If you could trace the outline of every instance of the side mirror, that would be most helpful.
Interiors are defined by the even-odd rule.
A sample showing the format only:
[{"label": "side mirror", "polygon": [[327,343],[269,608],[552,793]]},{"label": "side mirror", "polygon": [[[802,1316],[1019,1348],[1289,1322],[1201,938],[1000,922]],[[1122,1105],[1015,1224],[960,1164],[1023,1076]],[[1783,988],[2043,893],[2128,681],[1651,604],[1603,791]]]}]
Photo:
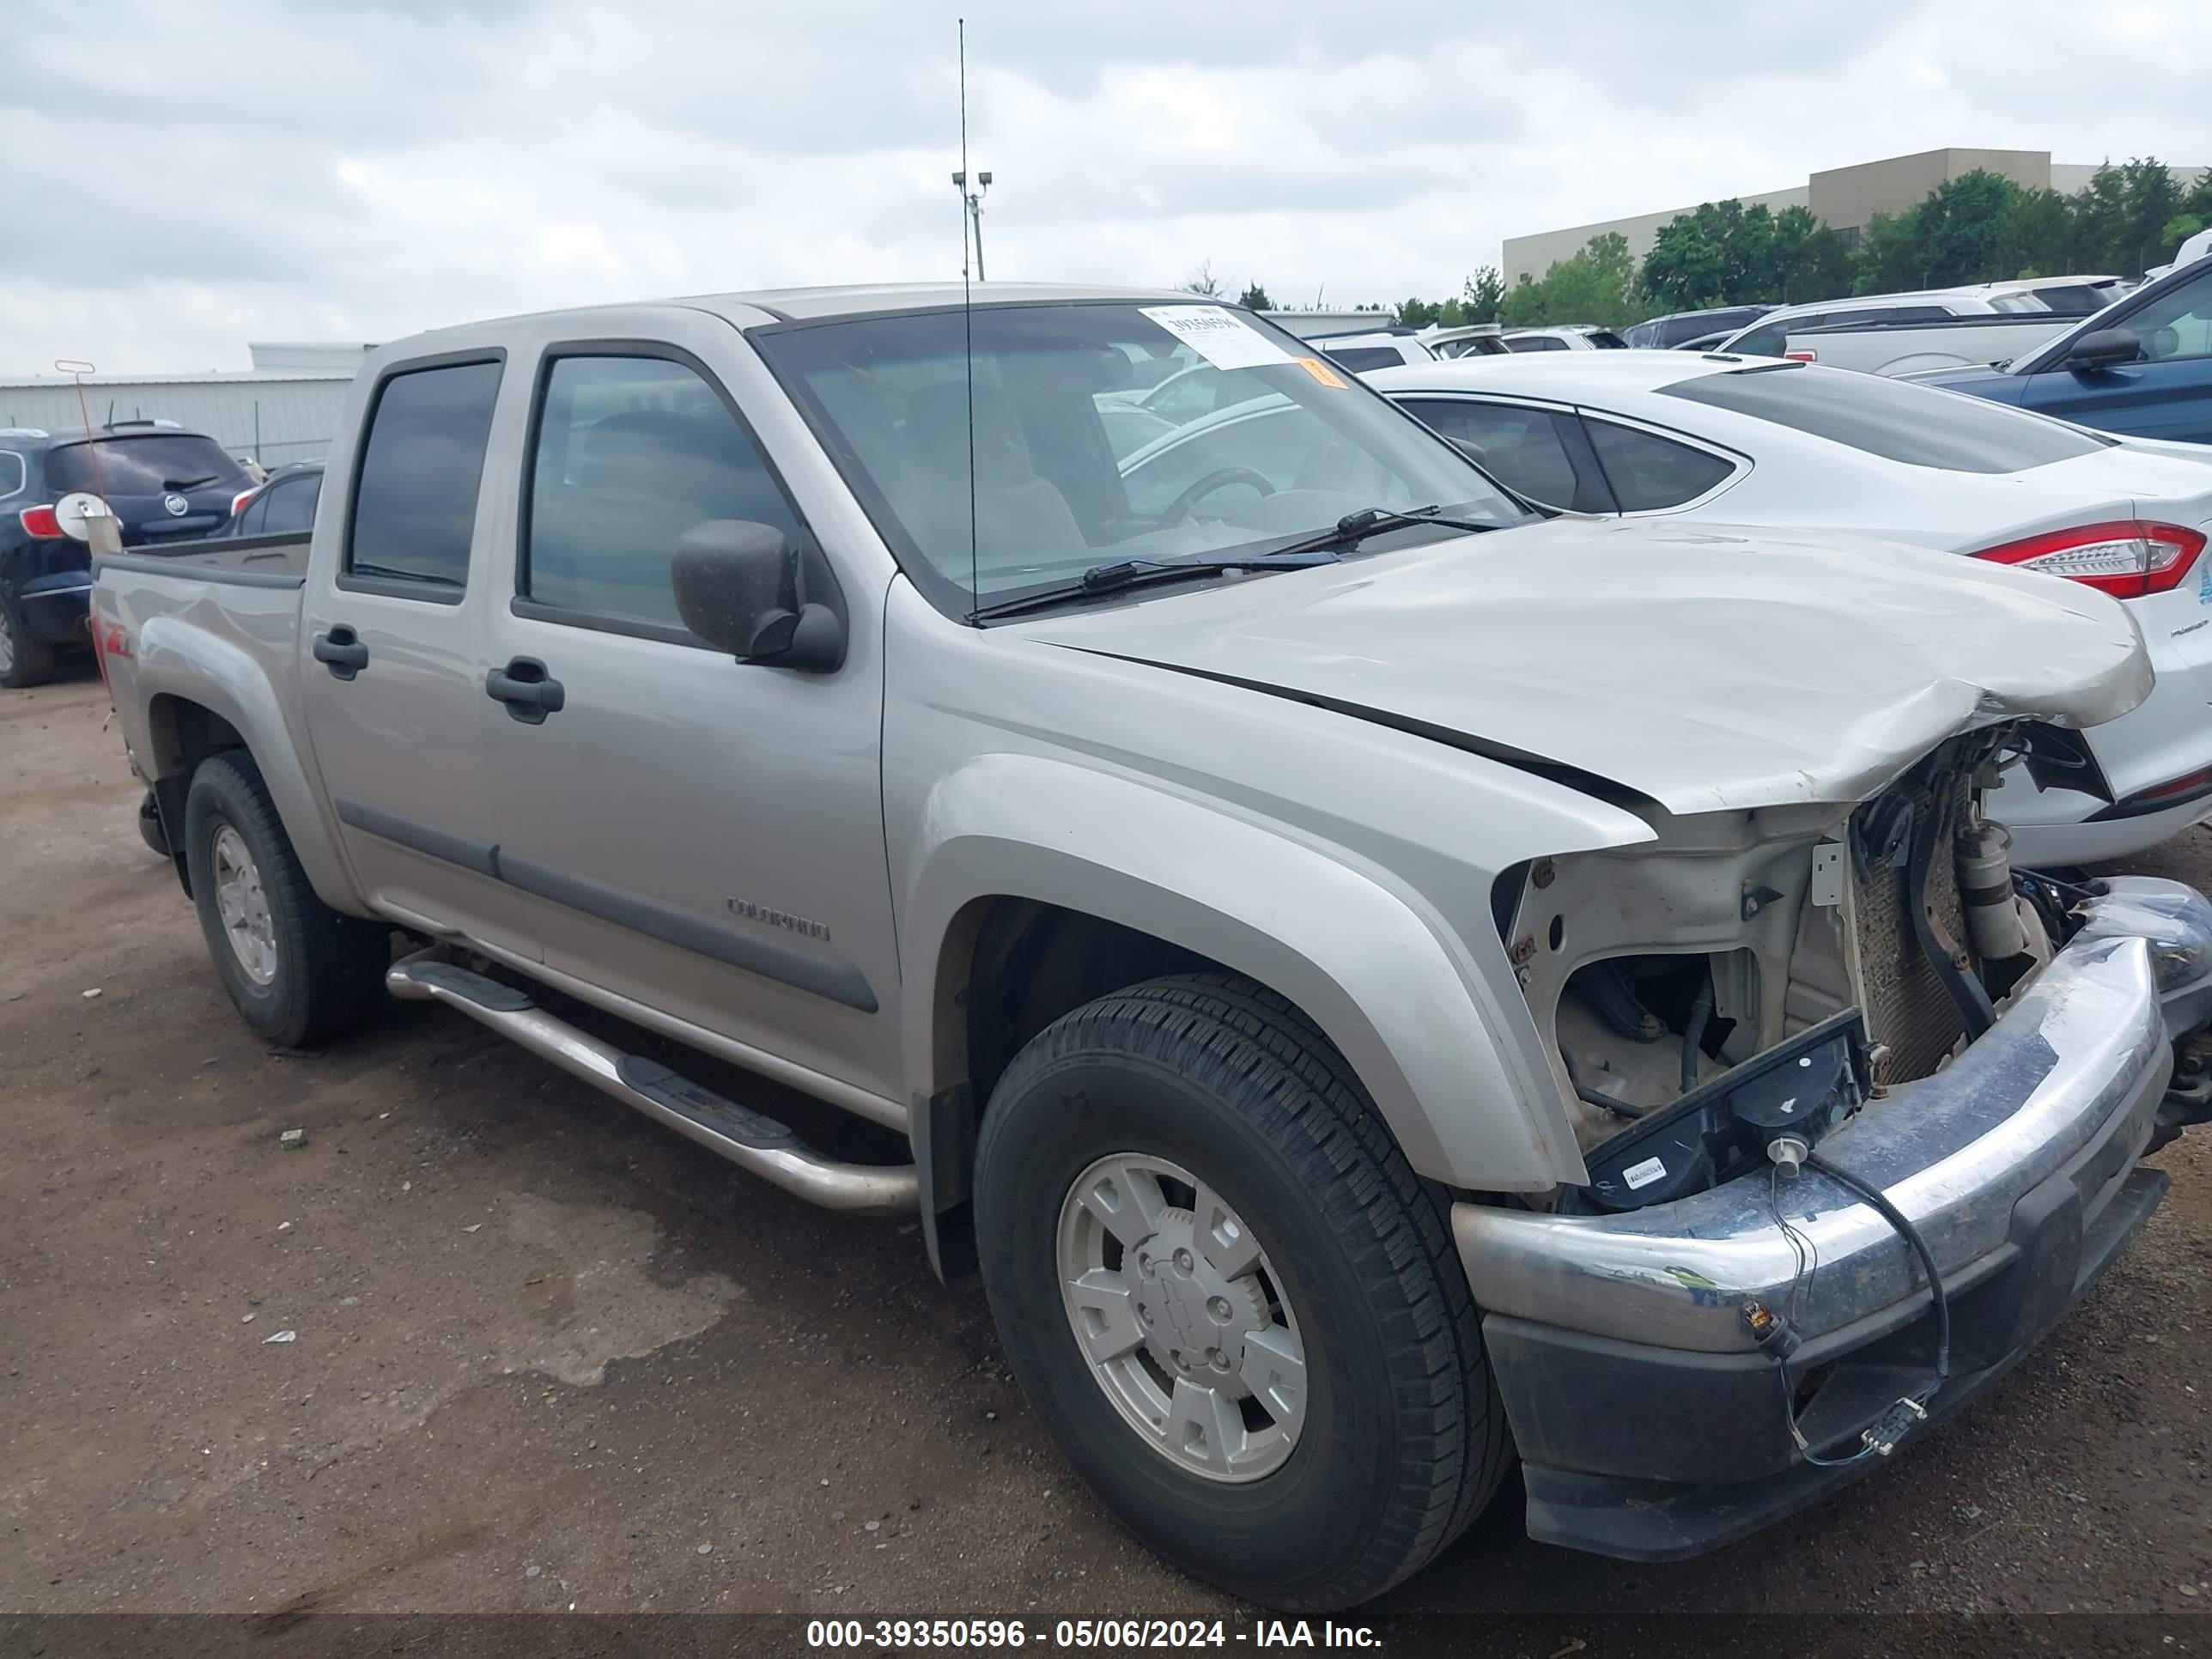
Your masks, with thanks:
[{"label": "side mirror", "polygon": [[2071,369],[2090,369],[2136,362],[2140,355],[2139,340],[2132,330],[2121,326],[2094,330],[2081,337],[2071,345],[2061,366]]},{"label": "side mirror", "polygon": [[1479,465],[1487,466],[1486,453],[1481,447],[1470,440],[1461,438],[1448,438],[1447,441],[1453,445],[1468,459]]},{"label": "side mirror", "polygon": [[[844,659],[847,634],[842,600],[825,568],[810,570],[807,558],[790,545],[781,531],[752,521],[714,520],[696,525],[678,539],[670,569],[678,612],[687,628],[710,645],[744,661],[813,672],[834,672]],[[822,589],[822,598],[809,598],[811,589]]]}]

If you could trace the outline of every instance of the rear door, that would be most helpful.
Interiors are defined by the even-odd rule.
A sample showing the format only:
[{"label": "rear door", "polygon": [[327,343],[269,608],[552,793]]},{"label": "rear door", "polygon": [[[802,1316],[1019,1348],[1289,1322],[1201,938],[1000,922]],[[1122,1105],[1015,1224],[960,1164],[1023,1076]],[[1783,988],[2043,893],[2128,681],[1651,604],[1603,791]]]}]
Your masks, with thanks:
[{"label": "rear door", "polygon": [[514,899],[496,881],[495,813],[482,750],[486,702],[479,642],[498,596],[489,591],[483,548],[513,528],[513,438],[502,469],[489,462],[505,369],[504,352],[489,349],[393,363],[373,386],[349,489],[323,515],[302,610],[301,678],[315,757],[360,884],[380,911],[432,933],[459,933],[494,948],[534,957],[535,947],[513,922]]},{"label": "rear door", "polygon": [[[520,513],[507,528],[514,573],[489,611],[489,660],[515,684],[559,686],[550,700],[491,702],[479,688],[503,878],[517,893],[547,966],[656,1014],[881,1096],[896,1097],[897,1050],[890,1006],[898,975],[881,807],[882,597],[816,539],[813,517],[787,483],[817,452],[740,334],[702,312],[659,307],[593,316],[598,337],[579,337],[549,322],[532,361],[514,364],[531,399]],[[679,618],[671,580],[672,554],[685,530],[711,519],[768,523],[794,545],[817,545],[839,574],[854,632],[842,668],[818,674],[739,663],[692,635]]]}]

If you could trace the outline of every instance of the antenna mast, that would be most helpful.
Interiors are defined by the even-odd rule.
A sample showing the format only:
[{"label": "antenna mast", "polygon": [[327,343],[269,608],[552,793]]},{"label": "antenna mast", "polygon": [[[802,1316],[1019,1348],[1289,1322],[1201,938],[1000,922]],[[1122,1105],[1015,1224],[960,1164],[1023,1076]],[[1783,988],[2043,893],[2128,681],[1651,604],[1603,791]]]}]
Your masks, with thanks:
[{"label": "antenna mast", "polygon": [[981,606],[979,569],[972,327],[972,300],[969,288],[969,223],[971,211],[966,187],[968,170],[967,114],[965,88],[964,19],[957,19],[957,44],[961,170],[955,181],[962,194],[963,249],[962,259],[963,351],[968,425],[967,439],[970,528],[971,605]]}]

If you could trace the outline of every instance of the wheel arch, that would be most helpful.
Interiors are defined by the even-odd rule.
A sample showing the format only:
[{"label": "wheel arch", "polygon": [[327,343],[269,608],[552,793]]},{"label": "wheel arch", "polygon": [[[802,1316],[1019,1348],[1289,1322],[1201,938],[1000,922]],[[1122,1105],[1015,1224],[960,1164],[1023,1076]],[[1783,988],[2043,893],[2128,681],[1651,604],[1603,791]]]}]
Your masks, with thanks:
[{"label": "wheel arch", "polygon": [[1348,860],[1206,804],[1055,763],[995,756],[937,790],[924,819],[939,834],[905,886],[903,1022],[914,1138],[927,1214],[952,1216],[946,1238],[930,1241],[941,1272],[959,1271],[957,1231],[975,1133],[999,1071],[1034,1030],[1094,997],[1162,974],[1218,969],[1241,975],[1294,1004],[1343,1055],[1415,1170],[1451,1185],[1536,1191],[1583,1175],[1565,1115],[1498,1035],[1503,1015],[1452,939],[1409,897]]},{"label": "wheel arch", "polygon": [[142,627],[137,649],[137,690],[145,709],[146,750],[139,763],[151,781],[182,878],[182,805],[193,770],[211,755],[242,748],[258,770],[283,827],[318,897],[341,912],[366,915],[300,749],[300,738],[264,670],[244,651],[200,629],[176,630],[159,617]]}]

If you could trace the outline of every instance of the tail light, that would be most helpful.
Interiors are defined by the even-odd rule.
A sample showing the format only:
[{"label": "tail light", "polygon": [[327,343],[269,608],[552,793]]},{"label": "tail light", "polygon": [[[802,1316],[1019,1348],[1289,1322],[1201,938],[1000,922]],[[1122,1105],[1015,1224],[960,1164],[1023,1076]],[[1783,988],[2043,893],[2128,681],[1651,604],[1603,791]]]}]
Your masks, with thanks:
[{"label": "tail light", "polygon": [[53,505],[48,504],[21,509],[18,515],[23,532],[34,539],[59,539],[64,534]]},{"label": "tail light", "polygon": [[230,507],[230,515],[235,518],[258,492],[259,485],[236,493],[233,497]]},{"label": "tail light", "polygon": [[1973,556],[2076,580],[2124,599],[2169,591],[2182,583],[2207,542],[2198,531],[2172,525],[2133,520],[2092,524],[2046,533],[1981,550]]}]

